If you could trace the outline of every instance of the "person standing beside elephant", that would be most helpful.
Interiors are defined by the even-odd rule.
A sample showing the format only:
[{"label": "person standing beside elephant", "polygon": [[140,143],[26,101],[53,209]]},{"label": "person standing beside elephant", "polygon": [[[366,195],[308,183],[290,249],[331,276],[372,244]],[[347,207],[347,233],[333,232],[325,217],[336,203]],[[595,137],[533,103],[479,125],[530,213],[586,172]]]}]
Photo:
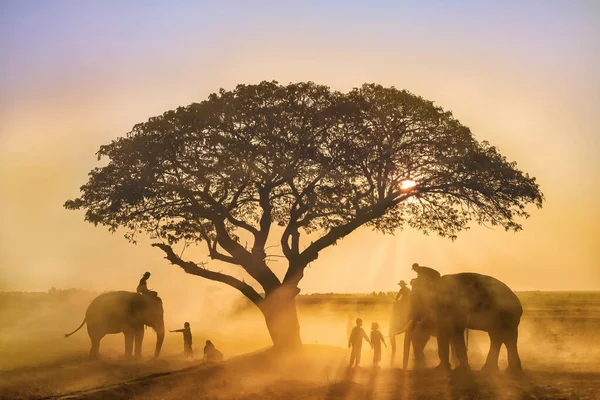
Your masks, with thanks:
[{"label": "person standing beside elephant", "polygon": [[356,318],[356,326],[352,330],[350,335],[348,347],[352,349],[351,353],[350,362],[350,369],[354,366],[358,367],[360,363],[362,348],[362,342],[364,338],[368,343],[372,345],[371,341],[362,327],[363,322],[361,318]]},{"label": "person standing beside elephant", "polygon": [[156,291],[150,291],[147,286],[147,282],[151,275],[151,273],[149,272],[145,272],[138,285],[136,289],[136,292],[142,294],[148,294],[152,295],[156,297],[158,295]]},{"label": "person standing beside elephant", "polygon": [[171,331],[169,331],[173,333],[175,332],[179,332],[183,333],[184,345],[184,355],[187,357],[193,358],[192,340],[192,336],[189,322],[185,322],[184,324],[184,328],[182,329]]},{"label": "person standing beside elephant", "polygon": [[379,367],[379,363],[381,360],[381,346],[382,342],[387,349],[387,345],[384,338],[382,334],[379,330],[379,325],[377,322],[373,322],[371,328],[370,342],[374,351],[373,364],[374,367]]}]

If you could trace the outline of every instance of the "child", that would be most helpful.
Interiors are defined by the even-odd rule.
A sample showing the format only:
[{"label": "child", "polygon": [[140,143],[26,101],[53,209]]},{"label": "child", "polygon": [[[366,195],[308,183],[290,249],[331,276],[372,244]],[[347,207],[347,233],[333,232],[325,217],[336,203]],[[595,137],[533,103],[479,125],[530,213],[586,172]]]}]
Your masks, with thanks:
[{"label": "child", "polygon": [[219,362],[223,360],[223,355],[214,345],[210,340],[207,340],[204,349],[204,357],[206,361],[211,362]]},{"label": "child", "polygon": [[373,367],[379,367],[379,363],[381,360],[381,342],[387,348],[384,338],[382,334],[379,330],[379,326],[377,322],[373,322],[371,328],[371,345],[374,350]]},{"label": "child", "polygon": [[350,360],[350,369],[354,366],[358,367],[361,359],[362,343],[363,339],[371,344],[369,338],[362,327],[363,322],[361,318],[356,318],[356,326],[352,330],[350,335],[348,347],[352,348]]},{"label": "child", "polygon": [[175,330],[169,332],[181,332],[183,333],[184,345],[184,355],[188,357],[193,358],[192,342],[192,336],[189,322],[185,322],[184,327],[184,329]]}]

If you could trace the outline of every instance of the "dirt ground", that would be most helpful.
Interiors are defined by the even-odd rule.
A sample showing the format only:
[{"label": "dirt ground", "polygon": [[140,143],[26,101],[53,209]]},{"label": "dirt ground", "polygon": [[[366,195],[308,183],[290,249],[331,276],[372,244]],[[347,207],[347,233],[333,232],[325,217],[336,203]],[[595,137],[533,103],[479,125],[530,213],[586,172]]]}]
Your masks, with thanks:
[{"label": "dirt ground", "polygon": [[[520,329],[519,345],[526,376],[516,380],[501,372],[490,377],[478,371],[484,360],[490,342],[483,332],[470,333],[469,356],[474,372],[467,376],[440,373],[432,369],[402,371],[397,364],[390,365],[389,350],[383,354],[383,368],[371,368],[372,351],[367,346],[363,347],[363,369],[347,370],[348,351],[345,347],[347,319],[362,316],[366,322],[379,321],[385,334],[389,307],[385,301],[356,298],[319,298],[300,303],[299,311],[305,345],[303,351],[292,356],[275,355],[272,350],[251,351],[269,346],[269,339],[260,316],[252,310],[223,313],[211,320],[192,320],[196,352],[200,351],[204,340],[210,337],[225,354],[228,360],[218,365],[205,364],[198,357],[190,362],[182,358],[181,334],[167,334],[160,359],[135,362],[123,361],[123,335],[106,336],[101,346],[102,361],[94,362],[88,360],[89,339],[83,330],[69,339],[62,338],[62,333],[74,329],[79,323],[86,306],[80,301],[60,303],[59,312],[45,300],[42,308],[20,302],[0,301],[0,399],[250,399],[499,399],[600,399],[600,293],[519,293],[525,309]],[[436,344],[432,340],[425,349],[429,368],[436,364]],[[149,358],[155,341],[154,334],[149,328],[144,343],[144,352]],[[177,329],[178,316],[166,324]],[[500,362],[501,369],[507,365],[504,350]],[[207,325],[220,329],[206,330]],[[16,313],[20,316],[16,322],[13,318]],[[396,361],[401,360],[401,349]]]},{"label": "dirt ground", "polygon": [[301,353],[285,357],[268,350],[233,358],[221,364],[198,363],[190,365],[164,360],[138,364],[119,362],[94,363],[83,360],[62,361],[57,365],[29,369],[27,375],[20,371],[13,371],[3,376],[12,381],[12,385],[4,386],[0,398],[103,399],[248,399],[262,400],[283,399],[469,399],[600,399],[600,373],[587,372],[527,371],[525,377],[515,379],[502,372],[488,376],[476,371],[469,375],[446,374],[432,369],[404,371],[398,368],[374,368],[368,367],[350,370],[346,367],[347,357],[345,349],[319,345],[306,345]]}]

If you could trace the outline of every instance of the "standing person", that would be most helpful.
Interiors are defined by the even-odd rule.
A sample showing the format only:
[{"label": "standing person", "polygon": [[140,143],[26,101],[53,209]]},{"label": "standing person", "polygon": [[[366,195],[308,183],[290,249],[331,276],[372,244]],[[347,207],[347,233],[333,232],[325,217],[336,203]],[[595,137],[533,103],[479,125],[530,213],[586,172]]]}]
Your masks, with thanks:
[{"label": "standing person", "polygon": [[193,358],[192,340],[192,336],[189,322],[185,322],[184,324],[184,328],[182,329],[170,331],[171,332],[179,332],[183,333],[184,345],[184,355],[187,357]]},{"label": "standing person", "polygon": [[371,328],[371,333],[370,337],[372,348],[374,349],[373,366],[375,367],[379,367],[379,363],[381,360],[381,342],[387,349],[387,345],[384,338],[382,334],[379,330],[379,326],[377,322],[373,322]]},{"label": "standing person", "polygon": [[142,294],[150,294],[154,296],[158,296],[156,291],[150,291],[147,286],[147,282],[151,275],[151,273],[149,272],[145,272],[138,285],[136,289],[136,292]]},{"label": "standing person", "polygon": [[347,340],[349,340],[351,335],[352,329],[354,328],[354,324],[353,317],[351,314],[348,314],[347,327]]},{"label": "standing person", "polygon": [[407,301],[410,297],[411,291],[407,286],[406,282],[402,279],[398,284],[400,287],[399,291],[395,299],[396,300]]},{"label": "standing person", "polygon": [[350,335],[348,347],[352,349],[351,353],[350,362],[350,367],[354,366],[358,367],[360,363],[362,348],[362,343],[363,339],[371,344],[370,340],[362,327],[363,322],[361,318],[356,318],[356,326],[352,330]]}]

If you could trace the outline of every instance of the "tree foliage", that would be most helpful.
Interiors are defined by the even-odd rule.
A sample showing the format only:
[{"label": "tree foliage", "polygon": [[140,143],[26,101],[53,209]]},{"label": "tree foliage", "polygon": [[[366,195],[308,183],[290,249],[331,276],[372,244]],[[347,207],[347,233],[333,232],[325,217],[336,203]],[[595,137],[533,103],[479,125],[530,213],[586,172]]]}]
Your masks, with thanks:
[{"label": "tree foliage", "polygon": [[[340,93],[310,82],[283,86],[274,81],[254,85],[240,85],[231,91],[221,90],[204,101],[172,110],[134,126],[131,132],[100,148],[98,158],[108,158],[108,165],[92,170],[80,196],[65,203],[67,209],[86,209],[85,219],[91,223],[106,225],[112,230],[126,227],[128,239],[134,241],[137,234],[144,233],[163,242],[158,245],[170,260],[190,273],[225,282],[239,289],[258,304],[262,298],[244,282],[181,259],[172,251],[171,245],[183,240],[205,244],[211,258],[240,266],[262,286],[267,296],[284,282],[296,287],[306,265],[317,258],[319,252],[363,225],[388,234],[406,226],[452,238],[472,221],[499,226],[514,231],[521,229],[519,218],[528,217],[526,206],[532,203],[540,208],[544,198],[535,179],[517,168],[488,143],[475,140],[471,132],[448,112],[430,102],[408,92],[373,84],[366,84],[347,93]],[[273,225],[281,226],[281,250],[290,264],[282,281],[265,264],[265,246]],[[251,248],[243,247],[238,237],[242,231],[254,238]],[[309,234],[311,242],[301,240]]]}]

